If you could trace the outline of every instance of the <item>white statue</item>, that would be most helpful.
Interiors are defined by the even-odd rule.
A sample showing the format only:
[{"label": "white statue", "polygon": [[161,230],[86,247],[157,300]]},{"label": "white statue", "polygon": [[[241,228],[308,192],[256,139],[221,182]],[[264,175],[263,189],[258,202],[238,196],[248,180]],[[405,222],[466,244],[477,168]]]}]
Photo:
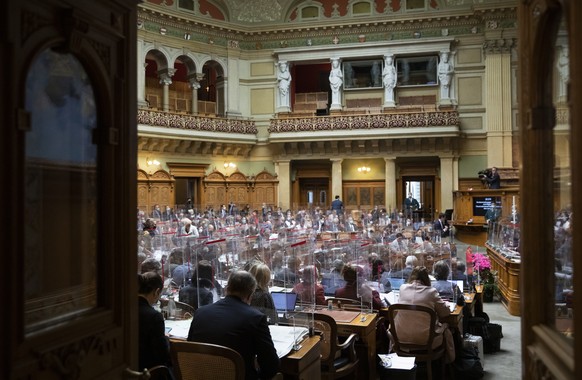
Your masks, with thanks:
[{"label": "white statue", "polygon": [[440,83],[441,95],[441,100],[446,99],[450,99],[450,86],[452,77],[454,70],[452,63],[449,62],[449,52],[441,52],[441,59],[438,66],[438,75]]},{"label": "white statue", "polygon": [[335,58],[331,60],[332,64],[332,68],[329,77],[330,85],[332,92],[332,103],[330,109],[341,109],[341,104],[340,95],[341,87],[343,83],[343,76],[342,72],[340,68],[340,63],[339,59]]},{"label": "white statue", "polygon": [[281,107],[290,107],[290,102],[289,91],[291,80],[291,76],[288,63],[285,61],[280,61],[278,65],[279,71],[277,76],[279,91],[279,97],[280,101],[279,103]]},{"label": "white statue", "polygon": [[562,46],[562,47],[559,58],[558,59],[558,69],[561,77],[564,82],[568,82],[569,80],[569,55],[568,46]]},{"label": "white statue", "polygon": [[397,81],[397,74],[394,62],[393,55],[384,55],[385,62],[382,74],[383,81],[385,98],[384,107],[395,107],[394,98],[394,89],[396,85]]}]

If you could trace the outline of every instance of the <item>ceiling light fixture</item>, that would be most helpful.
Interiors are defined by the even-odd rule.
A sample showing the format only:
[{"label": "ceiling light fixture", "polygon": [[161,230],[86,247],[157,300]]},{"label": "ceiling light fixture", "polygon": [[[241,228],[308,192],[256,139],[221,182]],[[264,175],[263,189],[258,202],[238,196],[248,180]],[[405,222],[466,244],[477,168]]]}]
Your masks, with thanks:
[{"label": "ceiling light fixture", "polygon": [[357,168],[358,172],[366,174],[370,172],[371,170],[371,168],[366,166],[362,166]]}]

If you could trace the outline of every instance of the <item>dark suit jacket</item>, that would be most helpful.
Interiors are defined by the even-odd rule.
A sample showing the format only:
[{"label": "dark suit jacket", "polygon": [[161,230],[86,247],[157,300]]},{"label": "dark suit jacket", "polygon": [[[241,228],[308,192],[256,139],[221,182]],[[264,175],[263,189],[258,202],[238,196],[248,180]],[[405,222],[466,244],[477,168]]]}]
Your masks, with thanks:
[{"label": "dark suit jacket", "polygon": [[169,345],[168,341],[165,335],[165,329],[163,316],[151,306],[145,298],[138,296],[139,330],[139,369],[151,368],[157,365],[164,365],[168,366],[170,364]]},{"label": "dark suit jacket", "polygon": [[200,306],[208,305],[213,302],[213,295],[212,291],[207,288],[203,286],[197,286],[189,285],[179,290],[179,301],[183,302],[188,304],[196,309]]},{"label": "dark suit jacket", "polygon": [[[197,309],[193,317],[188,337],[188,341],[216,344],[228,347],[238,352],[244,358],[246,379],[272,378],[279,370],[279,359],[270,334],[266,316],[261,312],[245,303],[236,297],[228,296],[213,304]],[[260,371],[255,370],[255,355],[257,359]]]}]

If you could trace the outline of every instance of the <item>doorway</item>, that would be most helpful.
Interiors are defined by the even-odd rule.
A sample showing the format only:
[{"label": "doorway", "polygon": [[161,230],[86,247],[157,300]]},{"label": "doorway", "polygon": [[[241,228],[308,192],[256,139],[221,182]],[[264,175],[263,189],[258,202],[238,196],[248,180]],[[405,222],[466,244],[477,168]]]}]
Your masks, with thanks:
[{"label": "doorway", "polygon": [[435,208],[435,176],[404,176],[402,179],[402,187],[401,191],[402,197],[399,203],[404,210],[405,208],[405,201],[409,194],[412,194],[413,198],[418,201],[418,206],[411,210],[411,215],[414,221],[421,221],[423,218],[426,222],[432,220],[433,215]]},{"label": "doorway", "polygon": [[329,193],[329,178],[305,178],[299,180],[300,194],[300,207],[303,208],[319,207],[328,208],[330,200]]}]

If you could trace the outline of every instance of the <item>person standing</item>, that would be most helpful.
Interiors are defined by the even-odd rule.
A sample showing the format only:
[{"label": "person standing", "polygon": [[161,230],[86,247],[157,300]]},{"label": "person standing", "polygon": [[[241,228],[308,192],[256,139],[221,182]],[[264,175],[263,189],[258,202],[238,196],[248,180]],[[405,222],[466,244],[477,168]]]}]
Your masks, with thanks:
[{"label": "person standing", "polygon": [[492,173],[485,178],[489,186],[489,189],[500,189],[500,176],[496,167],[492,167],[491,172]]},{"label": "person standing", "polygon": [[449,236],[450,231],[449,230],[449,225],[447,221],[446,222],[446,217],[444,213],[440,213],[438,218],[435,222],[433,226],[434,231],[441,237],[445,237]]},{"label": "person standing", "polygon": [[413,219],[413,212],[418,210],[420,206],[418,201],[414,198],[413,197],[412,193],[408,193],[408,198],[406,198],[404,206],[406,214],[406,217],[409,218]]},{"label": "person standing", "polygon": [[332,201],[331,205],[331,209],[332,211],[336,211],[339,215],[342,211],[343,212],[344,207],[343,203],[340,199],[340,195],[336,195],[334,201]]},{"label": "person standing", "polygon": [[250,306],[252,297],[257,285],[255,278],[249,273],[245,271],[236,271],[230,275],[226,288],[226,297],[215,303],[196,310],[192,320],[187,340],[189,341],[215,344],[228,347],[238,352],[241,356],[245,364],[245,379],[267,379],[272,377],[278,372],[280,363],[270,332],[265,314]]}]

